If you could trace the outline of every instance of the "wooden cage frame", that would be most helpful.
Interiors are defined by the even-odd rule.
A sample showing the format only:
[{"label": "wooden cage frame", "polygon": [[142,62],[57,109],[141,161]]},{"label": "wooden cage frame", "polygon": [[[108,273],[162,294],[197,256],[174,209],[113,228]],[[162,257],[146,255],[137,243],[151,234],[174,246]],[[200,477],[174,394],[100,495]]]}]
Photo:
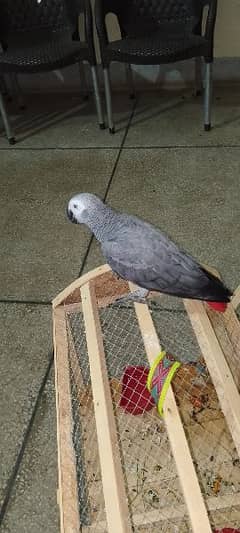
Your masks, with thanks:
[{"label": "wooden cage frame", "polygon": [[[94,285],[97,279],[111,272],[109,265],[103,265],[77,279],[53,300],[53,334],[54,338],[58,450],[58,501],[60,509],[61,533],[77,533],[84,530],[80,523],[78,503],[76,471],[73,445],[71,437],[72,423],[70,386],[67,354],[68,352],[65,310],[82,309],[84,318],[90,368],[102,479],[108,529],[109,533],[128,533],[132,531],[121,463],[117,442],[117,435],[106,365],[98,308],[103,307],[117,298],[112,294],[104,296],[104,290],[97,295]],[[210,375],[235,446],[240,458],[240,369],[238,376],[234,375],[231,358],[221,345],[215,330],[214,317],[215,313],[208,311],[207,306],[199,301],[185,300],[184,304]],[[213,497],[204,502],[197,475],[171,385],[167,393],[164,406],[164,417],[168,435],[192,529],[194,533],[212,533],[207,511],[222,508],[227,506],[227,496],[218,497],[218,504]],[[135,311],[150,366],[161,347],[148,306],[144,304],[134,303]],[[240,347],[240,325],[235,311],[240,302],[240,285],[235,292],[231,303],[223,316],[230,340]],[[123,291],[134,290],[134,285],[124,283]],[[178,516],[183,516],[184,511],[181,507],[173,512]],[[137,520],[141,523],[141,515]]]}]

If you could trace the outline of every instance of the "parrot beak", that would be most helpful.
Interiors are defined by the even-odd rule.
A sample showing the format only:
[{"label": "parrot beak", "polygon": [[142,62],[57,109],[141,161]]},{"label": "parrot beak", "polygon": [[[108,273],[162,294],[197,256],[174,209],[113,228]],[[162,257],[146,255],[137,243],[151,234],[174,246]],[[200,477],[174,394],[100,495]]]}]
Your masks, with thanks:
[{"label": "parrot beak", "polygon": [[75,217],[74,216],[73,211],[72,213],[71,209],[67,208],[67,216],[68,218],[72,223],[76,224],[78,223]]}]

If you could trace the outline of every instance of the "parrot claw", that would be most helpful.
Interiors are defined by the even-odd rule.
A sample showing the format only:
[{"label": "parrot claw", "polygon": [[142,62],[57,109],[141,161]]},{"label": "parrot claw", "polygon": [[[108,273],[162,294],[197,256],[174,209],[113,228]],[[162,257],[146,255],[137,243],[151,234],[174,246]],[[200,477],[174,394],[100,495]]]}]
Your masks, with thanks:
[{"label": "parrot claw", "polygon": [[131,293],[130,292],[127,296],[123,296],[116,299],[112,306],[116,306],[123,303],[141,303],[146,304],[146,299],[148,295],[149,291],[146,289],[145,289],[140,288],[135,291]]}]

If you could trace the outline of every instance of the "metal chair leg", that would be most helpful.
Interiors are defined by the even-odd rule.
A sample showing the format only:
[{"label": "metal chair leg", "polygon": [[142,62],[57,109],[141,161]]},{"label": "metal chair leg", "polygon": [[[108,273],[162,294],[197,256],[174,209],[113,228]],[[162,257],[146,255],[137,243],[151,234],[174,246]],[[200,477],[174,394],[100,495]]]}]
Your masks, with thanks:
[{"label": "metal chair leg", "polygon": [[205,77],[204,98],[204,130],[206,131],[210,131],[211,127],[211,114],[212,92],[212,63],[206,63]]},{"label": "metal chair leg", "polygon": [[98,80],[97,75],[96,68],[95,66],[91,66],[92,77],[93,83],[94,92],[96,107],[98,119],[98,121],[100,129],[104,129],[105,127],[104,119],[103,114],[101,98],[100,93]]},{"label": "metal chair leg", "polygon": [[112,108],[112,104],[111,91],[110,82],[109,71],[108,67],[103,69],[104,79],[105,92],[106,102],[107,112],[109,131],[112,135],[113,134],[115,133],[115,129],[113,121]]},{"label": "metal chair leg", "polygon": [[82,83],[83,91],[84,95],[83,96],[84,100],[87,100],[89,96],[88,93],[88,86],[86,78],[85,67],[84,69],[84,64],[83,62],[79,62],[78,64],[80,79],[81,85]]},{"label": "metal chair leg", "polygon": [[4,98],[5,96],[8,101],[9,101],[13,100],[12,99],[9,94],[8,89],[4,75],[1,75],[0,78],[0,91],[2,94]]},{"label": "metal chair leg", "polygon": [[2,94],[0,92],[0,111],[2,118],[4,126],[6,133],[7,139],[8,137],[9,144],[13,145],[16,141],[13,133],[11,129],[10,123],[8,117],[4,101]]},{"label": "metal chair leg", "polygon": [[133,72],[131,66],[131,64],[126,64],[126,75],[128,86],[130,90],[130,99],[134,99],[136,95],[135,94],[135,89],[134,85]]},{"label": "metal chair leg", "polygon": [[11,79],[13,90],[16,96],[18,103],[20,109],[23,110],[26,108],[24,101],[21,87],[19,83],[17,74],[13,73],[12,75],[11,73]]},{"label": "metal chair leg", "polygon": [[203,87],[202,80],[202,58],[200,57],[196,57],[195,60],[195,96],[198,96],[202,94]]}]

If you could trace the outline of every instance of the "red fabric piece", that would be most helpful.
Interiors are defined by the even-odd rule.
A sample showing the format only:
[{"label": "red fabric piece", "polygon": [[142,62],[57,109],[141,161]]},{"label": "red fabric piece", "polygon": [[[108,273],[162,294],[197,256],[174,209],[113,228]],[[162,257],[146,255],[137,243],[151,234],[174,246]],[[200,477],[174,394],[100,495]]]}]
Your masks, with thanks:
[{"label": "red fabric piece", "polygon": [[214,532],[212,533],[240,533],[240,529],[235,529],[231,527],[225,527],[222,529],[214,529]]},{"label": "red fabric piece", "polygon": [[225,302],[207,302],[209,307],[214,309],[215,310],[219,312],[225,312],[225,311],[227,307],[227,303]]},{"label": "red fabric piece", "polygon": [[147,389],[146,385],[149,369],[142,366],[127,366],[124,371],[122,378],[122,388],[120,401],[119,405],[126,411],[134,415],[138,415],[150,410],[155,406],[155,402]]}]

